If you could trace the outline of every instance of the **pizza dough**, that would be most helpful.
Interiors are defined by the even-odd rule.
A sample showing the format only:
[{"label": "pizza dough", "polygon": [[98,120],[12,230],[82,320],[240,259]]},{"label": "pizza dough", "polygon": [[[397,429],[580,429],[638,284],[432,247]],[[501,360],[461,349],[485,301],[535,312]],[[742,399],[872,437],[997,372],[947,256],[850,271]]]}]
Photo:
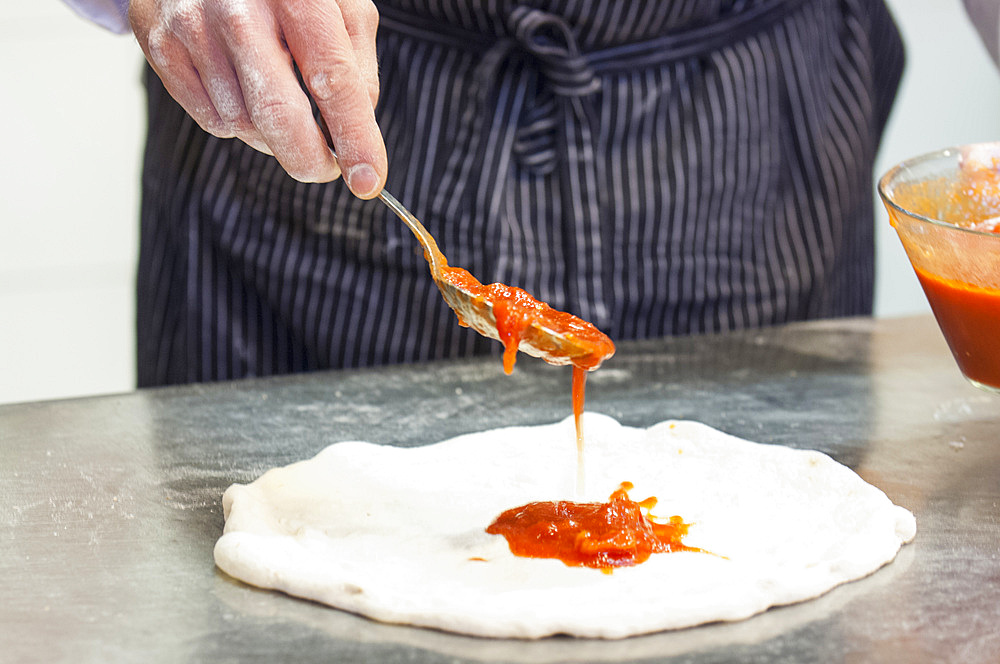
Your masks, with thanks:
[{"label": "pizza dough", "polygon": [[[648,429],[626,428],[607,416],[586,413],[586,489],[577,493],[575,437],[572,418],[553,425],[497,429],[408,450],[355,441],[333,444],[312,459],[268,472],[249,485],[233,485],[224,493],[225,531],[215,547],[215,562],[225,572],[252,585],[279,590],[383,621],[423,626],[486,637],[535,638],[561,633],[584,637],[617,638],[721,620],[740,620],[773,606],[811,599],[842,583],[865,576],[894,558],[901,545],[915,536],[915,518],[847,468],[821,453],[747,442],[695,422],[663,422]],[[684,543],[718,555],[689,552],[657,554],[645,563],[606,574],[591,568],[569,567],[558,561],[514,557],[503,537],[486,534],[485,529],[504,509],[539,500],[604,501],[625,479],[634,483],[633,499],[657,496],[656,517],[679,515],[692,525]]]}]

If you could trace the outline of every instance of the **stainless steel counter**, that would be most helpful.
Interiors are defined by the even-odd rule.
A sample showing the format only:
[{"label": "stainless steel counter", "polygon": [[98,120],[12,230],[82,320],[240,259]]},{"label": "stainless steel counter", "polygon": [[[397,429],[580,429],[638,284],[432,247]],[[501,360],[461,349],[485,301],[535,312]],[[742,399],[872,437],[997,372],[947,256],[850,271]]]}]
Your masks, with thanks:
[{"label": "stainless steel counter", "polygon": [[[213,567],[212,548],[222,529],[221,494],[230,483],[250,481],[268,468],[309,457],[334,441],[354,439],[411,447],[494,426],[552,422],[570,414],[570,372],[522,357],[513,377],[504,376],[496,359],[312,375],[143,391],[119,396],[0,406],[0,659],[8,661],[211,661],[530,662],[999,662],[1000,658],[1000,398],[974,389],[961,378],[931,318],[821,322],[737,334],[620,344],[618,355],[589,378],[587,407],[640,427],[670,418],[693,418],[749,440],[826,451],[915,513],[919,532],[891,566],[810,602],[771,610],[750,620],[610,642],[554,638],[537,642],[493,641],[383,624],[236,582]],[[782,527],[761,514],[761,532]]]}]

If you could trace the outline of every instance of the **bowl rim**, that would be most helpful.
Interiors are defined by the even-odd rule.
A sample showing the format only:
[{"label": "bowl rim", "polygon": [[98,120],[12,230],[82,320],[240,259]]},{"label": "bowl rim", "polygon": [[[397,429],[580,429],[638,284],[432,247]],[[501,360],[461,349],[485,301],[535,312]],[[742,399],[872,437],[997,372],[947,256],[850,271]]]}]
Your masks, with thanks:
[{"label": "bowl rim", "polygon": [[1000,233],[971,229],[920,214],[907,210],[896,203],[889,195],[886,190],[890,179],[903,169],[912,167],[924,162],[962,152],[967,148],[979,145],[992,145],[999,144],[995,140],[956,146],[951,146],[905,159],[893,166],[879,178],[877,185],[877,192],[884,203],[907,217],[937,226],[970,234],[1000,239]]}]

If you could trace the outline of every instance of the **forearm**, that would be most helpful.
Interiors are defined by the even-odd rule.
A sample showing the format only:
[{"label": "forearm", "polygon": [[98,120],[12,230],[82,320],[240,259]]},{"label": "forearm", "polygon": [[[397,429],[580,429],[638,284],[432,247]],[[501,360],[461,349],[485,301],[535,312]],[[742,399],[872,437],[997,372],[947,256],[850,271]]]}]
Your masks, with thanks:
[{"label": "forearm", "polygon": [[122,34],[130,31],[127,15],[129,0],[62,0],[80,15],[114,32]]}]

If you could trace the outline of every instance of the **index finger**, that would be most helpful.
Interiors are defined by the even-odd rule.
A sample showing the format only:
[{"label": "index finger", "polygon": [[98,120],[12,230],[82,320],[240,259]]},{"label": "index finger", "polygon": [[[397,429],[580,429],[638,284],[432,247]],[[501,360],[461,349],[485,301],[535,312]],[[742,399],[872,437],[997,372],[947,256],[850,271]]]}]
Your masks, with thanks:
[{"label": "index finger", "polygon": [[[327,143],[313,118],[310,104],[296,77],[291,56],[283,46],[277,26],[269,16],[261,13],[250,14],[229,10],[223,21],[225,28],[222,37],[227,47],[236,72],[251,121],[283,168],[293,177],[304,182],[320,182],[335,179],[340,171]],[[223,3],[224,7],[233,8],[234,3]]]},{"label": "index finger", "polygon": [[[297,3],[299,10],[294,13],[287,9],[279,17],[286,42],[303,76],[304,82],[325,120],[345,178],[353,193],[361,198],[372,198],[383,188],[388,167],[385,146],[375,118],[373,100],[377,94],[371,85],[374,56],[374,39],[378,15],[369,1],[342,0],[342,6],[332,2]],[[370,48],[356,45],[370,43]],[[304,5],[309,7],[308,12],[300,8]]]}]

